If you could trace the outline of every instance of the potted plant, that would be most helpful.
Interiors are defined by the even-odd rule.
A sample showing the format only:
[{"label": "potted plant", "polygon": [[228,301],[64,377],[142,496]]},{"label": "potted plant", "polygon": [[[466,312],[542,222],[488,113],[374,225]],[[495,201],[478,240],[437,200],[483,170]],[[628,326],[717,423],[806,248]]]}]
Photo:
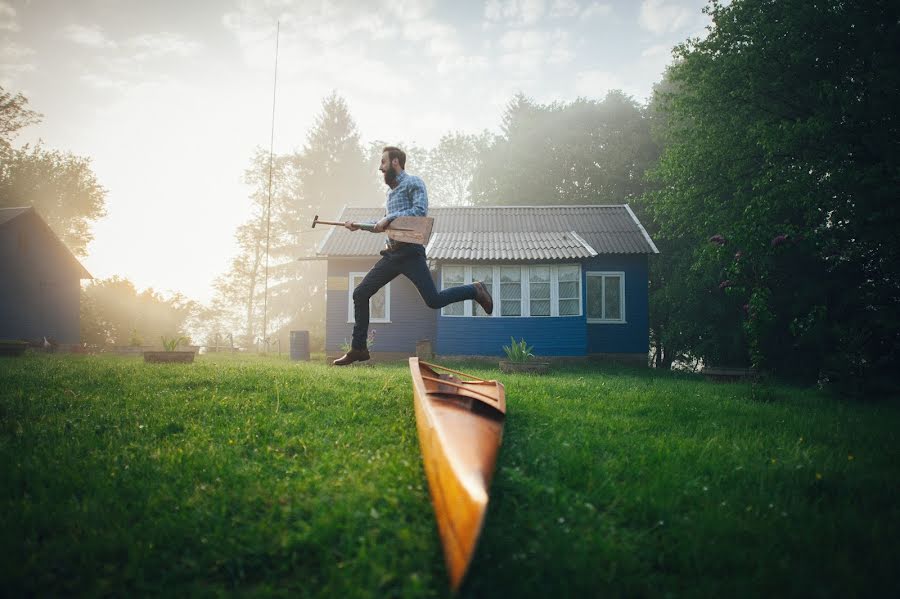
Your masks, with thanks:
[{"label": "potted plant", "polygon": [[524,372],[528,373],[543,374],[549,371],[549,362],[538,361],[532,351],[534,346],[528,346],[523,338],[518,342],[511,336],[511,345],[502,347],[508,359],[499,361],[500,371],[508,373],[519,373]]},{"label": "potted plant", "polygon": [[184,337],[178,337],[168,338],[164,336],[161,338],[164,350],[162,351],[143,351],[144,361],[150,363],[193,363],[195,354],[194,351],[176,351],[178,345],[189,340]]}]

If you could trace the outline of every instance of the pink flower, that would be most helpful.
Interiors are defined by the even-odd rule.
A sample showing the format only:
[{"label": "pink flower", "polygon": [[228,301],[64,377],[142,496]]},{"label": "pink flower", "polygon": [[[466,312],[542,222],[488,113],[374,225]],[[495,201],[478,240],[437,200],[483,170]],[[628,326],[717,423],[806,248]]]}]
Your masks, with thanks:
[{"label": "pink flower", "polygon": [[717,234],[709,237],[709,242],[721,246],[725,245],[726,239],[721,234]]},{"label": "pink flower", "polygon": [[771,240],[771,247],[777,247],[787,242],[789,236],[782,234],[775,237]]},{"label": "pink flower", "polygon": [[726,280],[719,283],[719,289],[725,289],[731,286],[732,282],[730,280]]}]

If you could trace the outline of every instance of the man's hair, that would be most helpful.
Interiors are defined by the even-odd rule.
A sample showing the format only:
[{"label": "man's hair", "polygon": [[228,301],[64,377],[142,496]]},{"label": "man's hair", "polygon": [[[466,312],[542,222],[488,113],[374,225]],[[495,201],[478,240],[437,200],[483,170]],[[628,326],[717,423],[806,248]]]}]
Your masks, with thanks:
[{"label": "man's hair", "polygon": [[389,157],[389,161],[392,162],[395,158],[399,160],[399,164],[401,168],[405,170],[406,155],[405,152],[398,148],[393,146],[387,146],[383,148],[382,153],[387,152]]}]

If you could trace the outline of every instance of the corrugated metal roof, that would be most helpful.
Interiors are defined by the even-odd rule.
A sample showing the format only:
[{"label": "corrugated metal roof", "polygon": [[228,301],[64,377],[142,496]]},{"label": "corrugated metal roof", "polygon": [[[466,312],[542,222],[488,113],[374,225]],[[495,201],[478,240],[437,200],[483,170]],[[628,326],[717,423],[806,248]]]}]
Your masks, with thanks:
[{"label": "corrugated metal roof", "polygon": [[433,234],[427,249],[427,255],[429,259],[440,260],[492,261],[505,260],[558,260],[593,257],[598,254],[573,231],[567,232],[487,232],[439,233]]},{"label": "corrugated metal roof", "polygon": [[[627,205],[602,205],[598,206],[455,207],[430,209],[428,214],[434,218],[434,230],[428,253],[430,259],[507,260],[566,259],[601,254],[650,254],[658,251]],[[376,256],[384,246],[384,236],[360,232],[354,233],[336,226],[324,239],[318,254],[330,256]],[[338,220],[376,221],[384,214],[383,209],[347,207]],[[575,240],[573,233],[582,240]],[[469,240],[472,245],[464,247]]]}]

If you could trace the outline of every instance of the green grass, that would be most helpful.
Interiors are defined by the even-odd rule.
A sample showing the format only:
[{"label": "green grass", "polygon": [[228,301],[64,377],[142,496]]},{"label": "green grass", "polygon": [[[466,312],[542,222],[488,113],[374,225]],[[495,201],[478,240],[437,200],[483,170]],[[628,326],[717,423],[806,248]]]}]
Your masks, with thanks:
[{"label": "green grass", "polygon": [[[335,369],[321,364],[241,356],[199,357],[193,365],[153,365],[125,357],[31,355],[0,360],[0,583],[6,596],[81,595],[447,597],[446,575],[418,447],[408,370],[404,362]],[[475,597],[614,596],[897,596],[900,541],[900,405],[844,403],[809,390],[774,387],[774,401],[755,401],[747,384],[709,384],[694,376],[599,365],[555,367],[552,376],[503,375],[481,362],[454,364],[505,383],[509,412],[488,517],[476,558],[461,594]]]}]

